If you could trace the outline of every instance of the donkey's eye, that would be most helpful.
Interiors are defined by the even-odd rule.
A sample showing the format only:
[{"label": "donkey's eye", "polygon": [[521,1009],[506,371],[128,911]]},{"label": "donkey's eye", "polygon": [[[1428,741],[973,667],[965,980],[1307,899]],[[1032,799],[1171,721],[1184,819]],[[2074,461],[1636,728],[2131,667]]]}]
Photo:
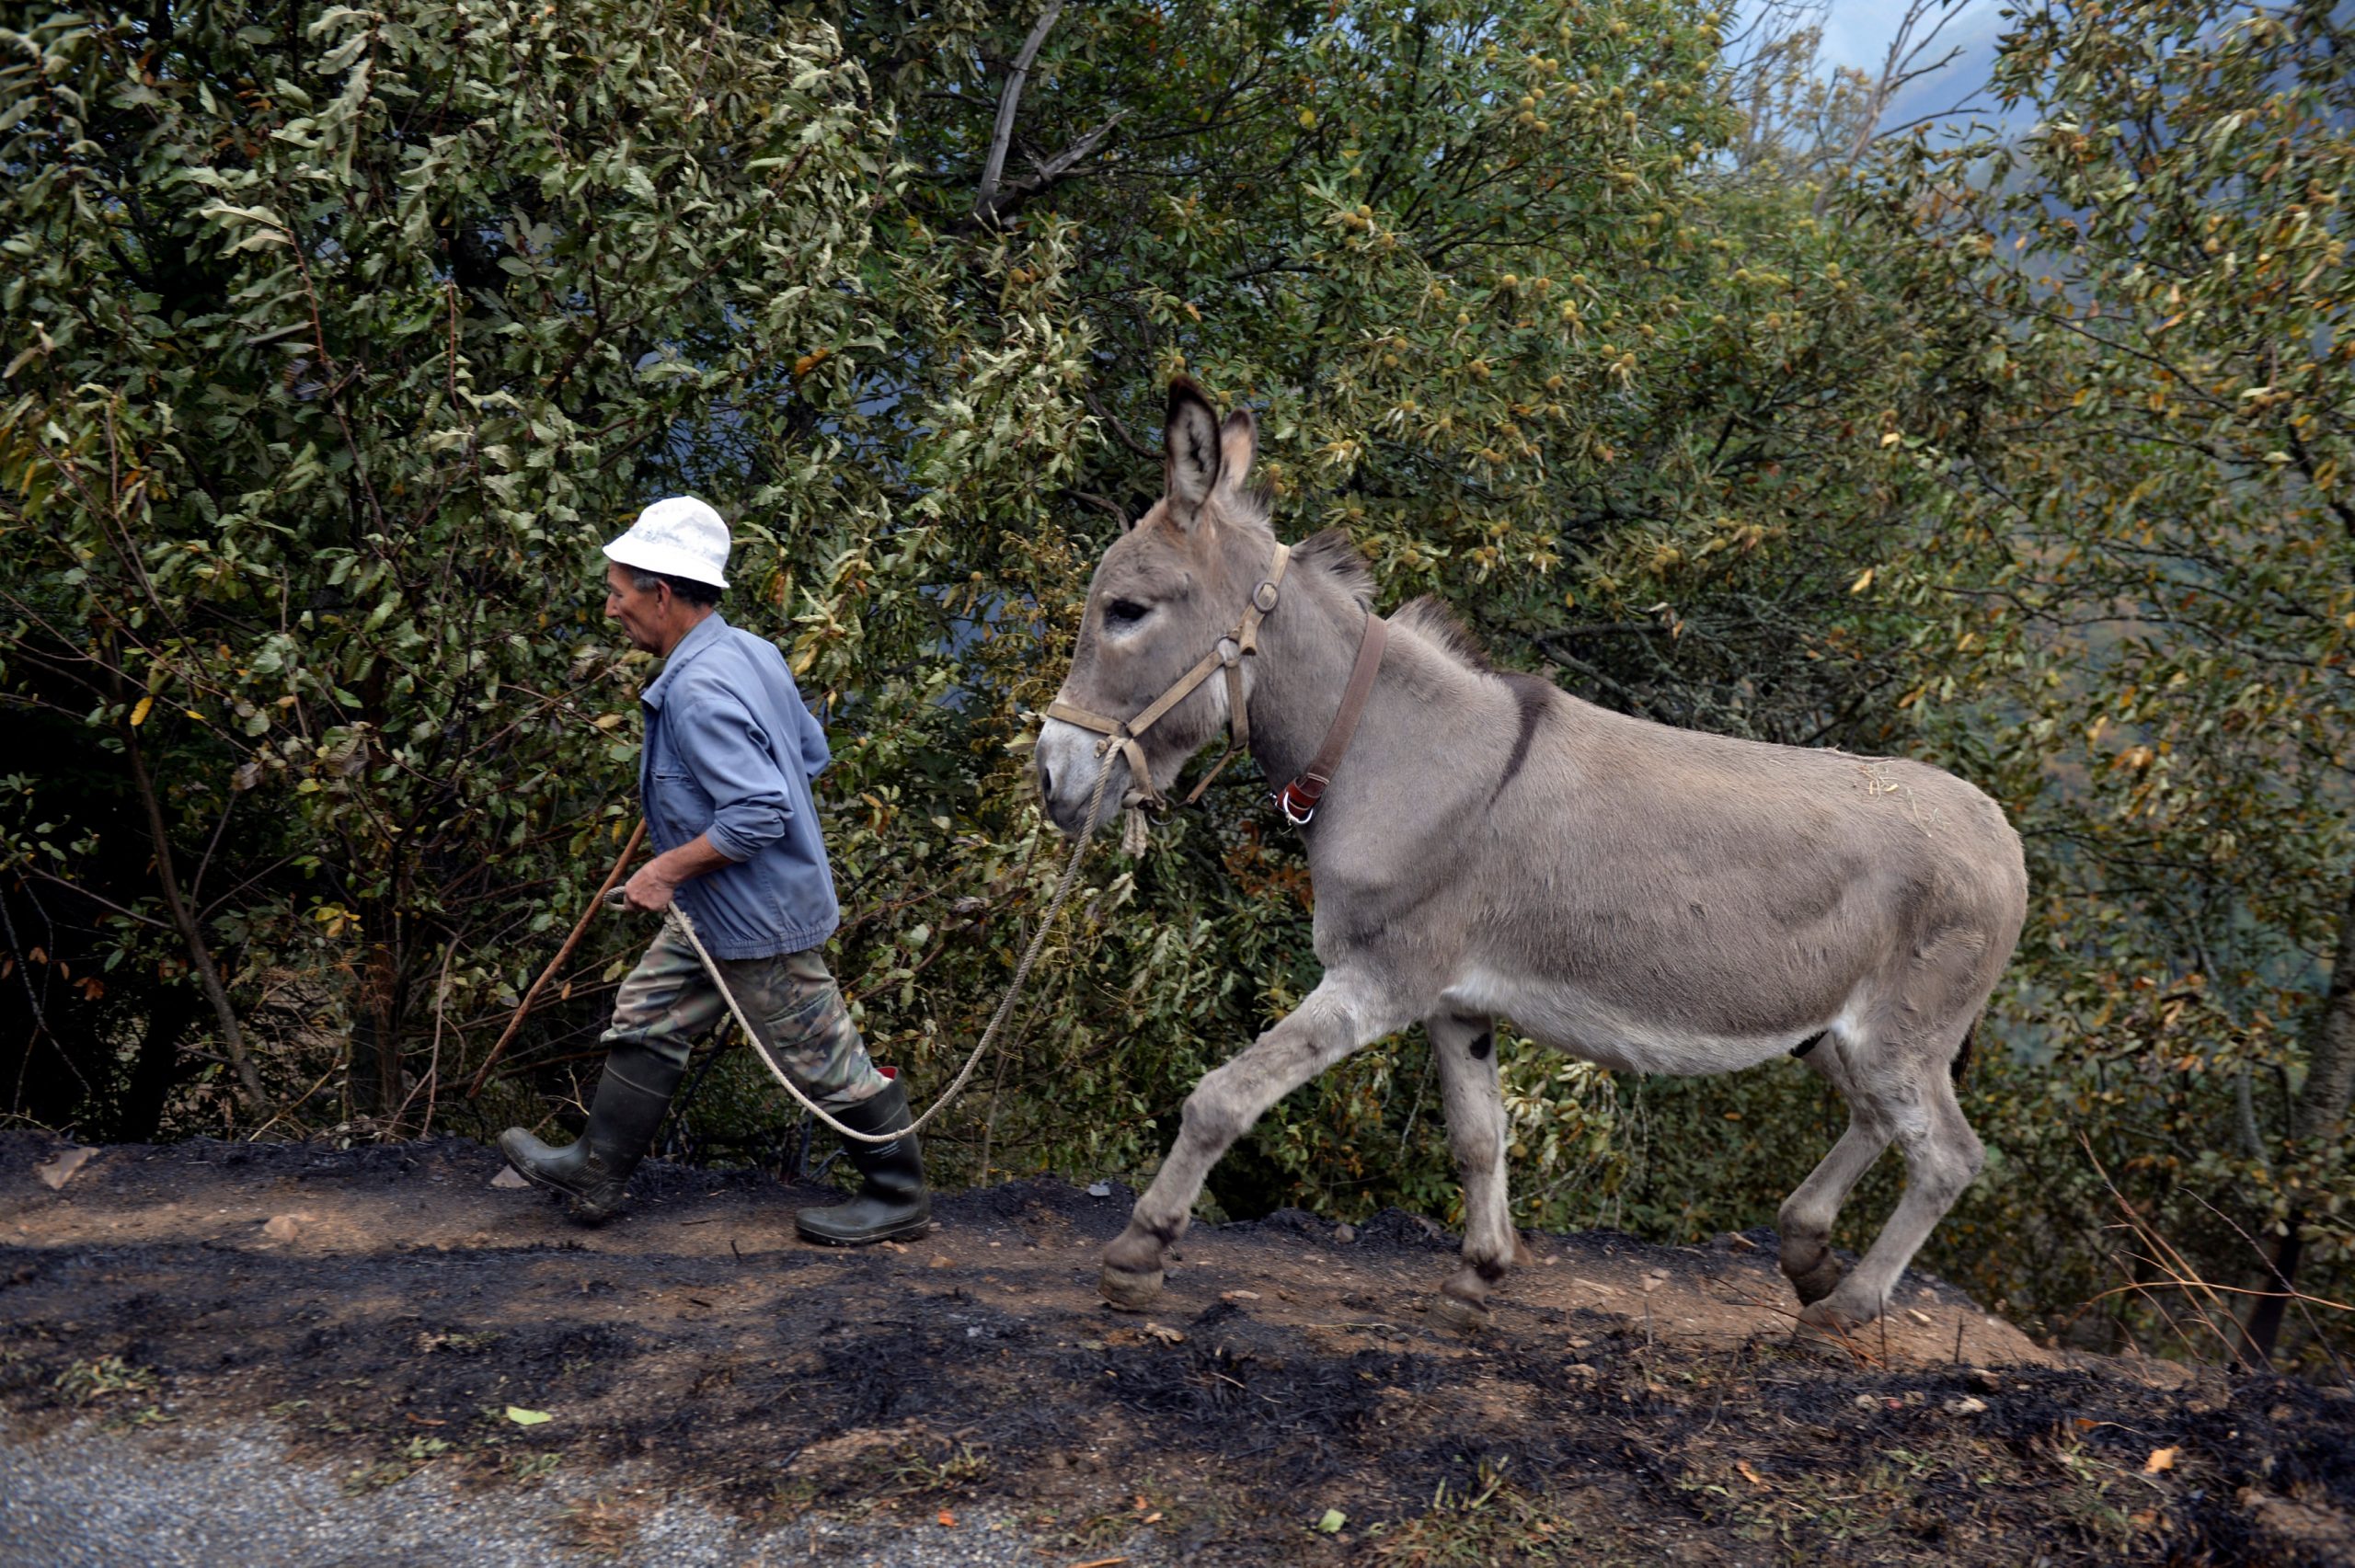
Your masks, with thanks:
[{"label": "donkey's eye", "polygon": [[1108,629],[1121,630],[1137,624],[1150,613],[1151,606],[1124,599],[1116,599],[1106,605],[1103,619]]}]

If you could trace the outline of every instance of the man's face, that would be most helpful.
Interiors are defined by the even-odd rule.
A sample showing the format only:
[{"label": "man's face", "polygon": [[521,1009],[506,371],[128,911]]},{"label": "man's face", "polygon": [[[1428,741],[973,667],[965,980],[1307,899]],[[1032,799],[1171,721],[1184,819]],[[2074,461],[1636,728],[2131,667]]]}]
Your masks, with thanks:
[{"label": "man's face", "polygon": [[679,606],[665,584],[659,583],[650,590],[636,588],[629,570],[617,563],[609,563],[606,574],[608,594],[603,612],[610,618],[617,620],[636,648],[658,654],[665,653],[674,639],[671,621]]}]

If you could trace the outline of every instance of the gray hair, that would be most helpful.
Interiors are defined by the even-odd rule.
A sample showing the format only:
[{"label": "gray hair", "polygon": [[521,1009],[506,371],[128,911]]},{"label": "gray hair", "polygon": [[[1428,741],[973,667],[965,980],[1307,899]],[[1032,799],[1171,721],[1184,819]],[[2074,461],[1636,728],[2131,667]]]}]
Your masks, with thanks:
[{"label": "gray hair", "polygon": [[626,567],[633,586],[641,592],[652,592],[660,586],[668,585],[674,597],[691,605],[701,606],[717,605],[722,592],[718,587],[678,575],[656,572],[635,567]]}]

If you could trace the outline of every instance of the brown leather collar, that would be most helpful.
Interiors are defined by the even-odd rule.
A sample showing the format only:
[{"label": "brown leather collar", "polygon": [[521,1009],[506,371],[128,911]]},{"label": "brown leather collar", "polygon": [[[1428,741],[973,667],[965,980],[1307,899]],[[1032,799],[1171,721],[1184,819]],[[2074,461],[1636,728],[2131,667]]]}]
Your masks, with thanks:
[{"label": "brown leather collar", "polygon": [[1386,644],[1386,622],[1369,612],[1350,675],[1338,708],[1321,746],[1303,773],[1276,792],[1272,798],[1293,826],[1305,827],[1314,818],[1318,804],[1348,749],[1376,678]]}]

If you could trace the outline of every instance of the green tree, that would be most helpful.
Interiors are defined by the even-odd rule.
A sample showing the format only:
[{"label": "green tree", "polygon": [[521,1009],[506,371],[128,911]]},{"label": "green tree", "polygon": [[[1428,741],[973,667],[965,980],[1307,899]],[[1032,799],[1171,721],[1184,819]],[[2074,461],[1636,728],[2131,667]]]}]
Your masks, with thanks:
[{"label": "green tree", "polygon": [[[920,474],[846,475],[844,455],[871,425],[848,363],[881,341],[866,308],[871,210],[894,181],[891,121],[826,24],[791,17],[692,17],[672,7],[610,3],[569,7],[159,6],[143,17],[63,12],[7,39],[7,406],[1,441],[12,721],[74,761],[17,775],[10,844],[19,898],[57,887],[107,899],[104,962],[201,983],[249,1114],[339,1065],[313,1059],[299,1024],[353,1038],[346,1103],[391,1119],[440,1055],[514,988],[546,930],[584,895],[626,825],[635,675],[601,625],[593,546],[649,494],[707,487],[747,509],[746,599],[775,607],[809,587],[808,667],[880,545],[907,550],[887,489],[953,505],[986,390],[948,409],[907,398],[929,428],[900,458]],[[152,881],[96,890],[78,879],[105,856],[74,784],[112,773],[138,807],[105,830],[142,832]],[[243,820],[233,892],[199,906],[195,893],[233,817]],[[249,1047],[246,1020],[281,1024],[274,1052]],[[898,308],[920,318],[920,275]]]},{"label": "green tree", "polygon": [[[2005,429],[1970,452],[1913,429],[1890,456],[1943,488],[1942,526],[1963,548],[1924,564],[1913,586],[1964,589],[1944,612],[1945,690],[1967,699],[1947,723],[1989,733],[2030,840],[2043,907],[2018,969],[2023,991],[2009,1014],[2025,1051],[2004,1085],[2014,1174],[1993,1187],[1980,1221],[2062,1243],[2012,1253],[2011,1293],[2058,1303],[2116,1286],[2101,1229],[2119,1218],[2079,1139],[2209,1279],[2251,1289],[2319,1279],[2343,1299],[2351,1265],[2345,1117],[2355,1076],[2355,799],[2348,773],[2355,589],[2355,510],[2347,486],[2355,373],[2343,193],[2355,168],[2355,37],[2329,4],[2260,6],[2188,0],[2121,7],[2087,2],[2027,11],[2004,43],[1995,86],[2036,127],[2018,140],[1912,153],[1880,193],[1926,239],[1920,288],[1956,291],[2008,334],[1988,355],[2006,396],[1989,410]],[[2252,1360],[2270,1354],[2283,1322],[2277,1295],[2226,1334]],[[2119,1321],[2138,1332],[2166,1332],[2133,1301]]]}]

